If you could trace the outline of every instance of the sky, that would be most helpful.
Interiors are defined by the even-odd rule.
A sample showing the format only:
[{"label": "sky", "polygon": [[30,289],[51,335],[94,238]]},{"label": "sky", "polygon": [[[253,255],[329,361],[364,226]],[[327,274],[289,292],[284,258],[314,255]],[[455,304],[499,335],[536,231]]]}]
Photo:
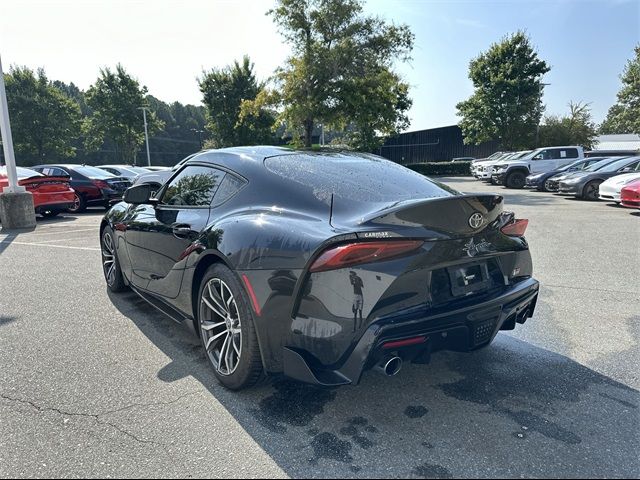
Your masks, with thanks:
[{"label": "sky", "polygon": [[[226,65],[248,53],[254,63],[258,77],[265,80],[290,54],[272,21],[265,13],[275,0],[66,0],[0,0],[0,54],[5,71],[11,65],[25,65],[32,68],[43,67],[50,79],[72,82],[84,90],[95,81],[100,68],[121,63],[149,89],[149,93],[164,101],[200,104],[201,98],[196,79],[205,70]],[[473,87],[468,77],[469,61],[507,34],[522,28],[529,34],[539,54],[553,68],[544,78],[545,87],[544,100],[549,114],[565,114],[569,101],[590,102],[595,122],[601,122],[615,100],[620,84],[619,76],[640,40],[640,0],[543,0],[539,1],[403,0],[367,0],[364,11],[392,22],[408,24],[416,36],[412,62],[395,67],[410,85],[413,106],[410,112],[411,130],[439,127],[457,123],[455,104],[473,94]]]}]

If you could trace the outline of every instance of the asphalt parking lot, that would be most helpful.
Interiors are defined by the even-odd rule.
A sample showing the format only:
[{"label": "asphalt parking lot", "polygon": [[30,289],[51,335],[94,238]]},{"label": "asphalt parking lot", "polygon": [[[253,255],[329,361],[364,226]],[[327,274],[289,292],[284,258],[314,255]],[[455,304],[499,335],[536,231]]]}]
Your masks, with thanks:
[{"label": "asphalt parking lot", "polygon": [[496,191],[505,195],[508,208],[530,220],[528,232],[536,276],[541,282],[541,297],[534,318],[513,332],[501,333],[491,347],[473,354],[440,353],[426,366],[406,365],[398,377],[387,378],[370,371],[359,386],[327,391],[281,380],[243,393],[230,393],[218,385],[195,338],[131,293],[116,295],[107,293],[100,266],[98,227],[102,212],[39,221],[35,232],[0,235],[0,477],[336,477],[640,477],[640,296],[637,278],[640,259],[640,215],[631,210],[533,192],[506,190],[469,179],[440,179],[461,191]]}]

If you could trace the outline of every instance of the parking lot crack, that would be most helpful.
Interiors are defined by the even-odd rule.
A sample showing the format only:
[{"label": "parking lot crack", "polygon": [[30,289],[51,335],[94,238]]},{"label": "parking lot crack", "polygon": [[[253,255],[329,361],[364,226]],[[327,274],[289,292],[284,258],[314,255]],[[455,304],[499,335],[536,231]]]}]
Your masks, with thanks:
[{"label": "parking lot crack", "polygon": [[171,405],[177,403],[183,399],[189,396],[199,393],[198,391],[192,391],[179,396],[171,400],[163,402],[139,403],[135,403],[124,406],[117,409],[106,411],[97,415],[102,416],[110,415],[123,412],[137,407],[143,407],[166,406]]},{"label": "parking lot crack", "polygon": [[132,439],[138,443],[158,446],[164,448],[168,447],[165,444],[151,440],[142,439],[129,431],[119,426],[114,423],[100,418],[104,416],[125,411],[137,407],[146,407],[170,405],[176,403],[185,398],[199,392],[193,391],[182,395],[172,400],[164,402],[138,403],[125,406],[117,409],[96,414],[95,413],[71,412],[54,407],[40,405],[33,401],[14,397],[4,394],[0,394],[0,398],[13,403],[28,406],[40,413],[51,412],[64,417],[81,417],[91,419],[100,425],[104,425],[112,428]]}]

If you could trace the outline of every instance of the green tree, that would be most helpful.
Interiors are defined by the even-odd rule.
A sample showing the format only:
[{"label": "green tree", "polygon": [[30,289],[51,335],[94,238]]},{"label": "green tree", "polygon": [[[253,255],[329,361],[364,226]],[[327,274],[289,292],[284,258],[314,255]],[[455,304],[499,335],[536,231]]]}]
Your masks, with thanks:
[{"label": "green tree", "polygon": [[80,135],[80,109],[77,103],[50,82],[42,68],[35,73],[27,67],[12,67],[5,77],[7,99],[11,120],[13,139],[17,160],[23,165],[59,161],[76,155],[74,143]]},{"label": "green tree", "polygon": [[593,148],[597,135],[597,128],[593,121],[589,104],[569,102],[569,115],[561,117],[552,115],[545,117],[543,125],[541,125],[539,135],[540,141],[540,145],[548,146],[581,145],[589,149]]},{"label": "green tree", "polygon": [[242,62],[235,61],[232,65],[222,68],[216,68],[204,73],[198,81],[207,114],[207,128],[211,135],[209,144],[218,147],[271,143],[273,139],[272,127],[274,122],[273,116],[266,107],[241,115],[241,108],[243,101],[253,101],[262,89],[263,85],[257,81],[254,71],[254,67],[248,56],[244,56]]},{"label": "green tree", "polygon": [[[113,142],[117,150],[116,154],[119,160],[126,163],[131,163],[135,161],[136,153],[144,141],[144,124],[140,107],[149,106],[146,98],[147,88],[140,85],[138,81],[128,74],[122,65],[118,64],[114,72],[108,68],[100,69],[100,74],[95,84],[90,87],[86,94],[86,102],[92,113],[84,122],[83,129],[86,136],[85,142],[88,150],[98,150],[106,140]],[[163,125],[153,112],[149,111],[147,115],[149,134],[161,129]]]},{"label": "green tree", "polygon": [[293,53],[284,66],[276,71],[276,99],[282,109],[277,121],[298,139],[302,139],[306,147],[311,147],[314,126],[320,122],[329,128],[342,129],[351,126],[355,132],[349,138],[356,147],[370,149],[379,144],[380,137],[396,133],[408,126],[407,110],[412,106],[408,94],[408,87],[392,69],[395,60],[407,61],[413,46],[414,36],[406,25],[391,25],[379,18],[363,15],[363,0],[278,0],[274,9],[269,11],[285,40],[292,47]]},{"label": "green tree", "polygon": [[640,134],[640,44],[634,48],[635,57],[629,60],[621,76],[622,86],[617,95],[617,103],[612,106],[609,110],[606,118],[599,129],[602,134],[628,133]]},{"label": "green tree", "polygon": [[542,76],[550,70],[546,62],[539,58],[527,35],[521,30],[494,44],[470,62],[469,76],[474,86],[474,93],[470,98],[457,104],[458,115],[462,117],[460,124],[466,144],[477,144],[492,140],[499,140],[503,149],[516,150],[532,146],[535,142],[535,133],[544,109],[542,102]]}]

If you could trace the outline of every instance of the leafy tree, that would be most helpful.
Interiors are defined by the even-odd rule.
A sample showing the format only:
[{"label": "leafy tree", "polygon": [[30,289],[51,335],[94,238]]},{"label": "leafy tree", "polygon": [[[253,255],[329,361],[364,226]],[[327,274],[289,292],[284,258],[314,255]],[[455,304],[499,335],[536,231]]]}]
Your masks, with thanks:
[{"label": "leafy tree", "polygon": [[222,68],[216,68],[204,73],[198,81],[207,113],[207,128],[211,134],[211,140],[209,144],[221,147],[240,145],[253,145],[265,143],[270,143],[273,139],[272,128],[274,120],[273,116],[268,110],[263,108],[241,115],[241,106],[244,101],[253,101],[262,89],[263,85],[257,81],[254,71],[254,67],[248,56],[244,56],[242,62],[235,61],[233,65]]},{"label": "leafy tree", "polygon": [[557,116],[545,116],[544,123],[540,128],[540,144],[547,146],[581,145],[589,149],[593,148],[597,135],[597,131],[596,126],[593,121],[589,104],[569,102],[569,107],[570,110],[569,115],[561,117]]},{"label": "leafy tree", "polygon": [[[86,138],[86,145],[88,150],[98,150],[106,140],[112,141],[116,148],[119,160],[128,163],[133,162],[137,151],[144,142],[144,124],[140,107],[149,106],[146,97],[147,90],[145,86],[140,86],[139,82],[127,73],[122,65],[118,64],[114,72],[108,68],[100,69],[100,74],[95,84],[90,87],[86,94],[86,102],[92,113],[85,121],[83,128]],[[148,129],[150,135],[163,127],[162,123],[150,110],[147,114]]]},{"label": "leafy tree", "polygon": [[363,0],[278,0],[274,9],[269,11],[285,40],[293,48],[293,53],[284,66],[276,71],[275,79],[277,91],[273,95],[282,109],[278,119],[279,124],[283,125],[298,139],[302,138],[306,147],[311,147],[314,127],[319,121],[330,128],[355,127],[351,140],[357,147],[368,149],[379,144],[380,136],[393,134],[407,127],[408,121],[406,114],[411,105],[408,93],[408,87],[392,69],[395,60],[407,61],[413,46],[414,36],[406,25],[389,25],[381,19],[363,15]]},{"label": "leafy tree", "polygon": [[612,106],[609,110],[606,118],[600,128],[601,133],[605,134],[624,133],[631,133],[640,134],[640,44],[634,47],[635,57],[629,60],[621,76],[622,86],[617,95],[617,103]]},{"label": "leafy tree", "polygon": [[23,166],[56,161],[75,156],[74,141],[80,136],[80,109],[77,103],[50,82],[42,68],[35,73],[27,67],[13,67],[5,77],[7,100],[11,119],[13,139],[17,159]]},{"label": "leafy tree", "polygon": [[[164,125],[162,129],[150,136],[150,147],[153,164],[173,165],[181,159],[199,150],[205,139],[205,118],[206,112],[204,106],[184,105],[179,102],[175,102],[168,104],[148,94],[147,98],[150,108]],[[138,156],[145,156],[142,149]]]},{"label": "leafy tree", "polygon": [[520,31],[504,38],[498,43],[492,44],[488,51],[482,53],[470,62],[469,77],[472,81],[475,89],[472,97],[457,104],[458,115],[462,117],[460,125],[467,144],[478,144],[486,141],[499,140],[503,148],[511,151],[533,146],[535,133],[544,109],[541,98],[543,87],[541,77],[550,70],[546,62],[539,58],[525,32]]}]

